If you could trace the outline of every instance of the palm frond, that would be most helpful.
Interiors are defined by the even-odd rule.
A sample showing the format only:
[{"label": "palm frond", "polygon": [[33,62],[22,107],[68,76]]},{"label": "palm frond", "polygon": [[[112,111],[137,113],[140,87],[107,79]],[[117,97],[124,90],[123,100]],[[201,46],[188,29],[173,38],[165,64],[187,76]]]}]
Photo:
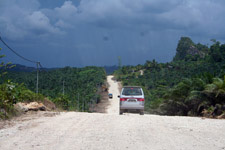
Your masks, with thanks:
[{"label": "palm frond", "polygon": [[217,97],[221,94],[225,94],[225,89],[219,89],[216,94],[216,98]]},{"label": "palm frond", "polygon": [[199,98],[201,94],[201,91],[200,91],[195,90],[191,91],[187,99],[188,101],[191,100]]},{"label": "palm frond", "polygon": [[215,84],[210,84],[206,85],[204,92],[206,92],[211,93],[215,91],[217,87]]},{"label": "palm frond", "polygon": [[222,88],[224,83],[224,81],[222,79],[218,78],[214,78],[213,80],[213,84],[217,86],[218,89]]}]

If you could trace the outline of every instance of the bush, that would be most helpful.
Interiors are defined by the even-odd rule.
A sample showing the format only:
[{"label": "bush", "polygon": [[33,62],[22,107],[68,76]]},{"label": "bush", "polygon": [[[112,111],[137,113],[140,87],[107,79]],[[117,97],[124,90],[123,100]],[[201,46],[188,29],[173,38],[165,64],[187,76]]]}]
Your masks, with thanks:
[{"label": "bush", "polygon": [[64,95],[60,94],[60,95],[52,101],[60,108],[65,109],[63,110],[68,110],[69,108],[69,102],[70,100],[68,96],[66,95]]},{"label": "bush", "polygon": [[37,101],[41,101],[45,98],[42,95],[38,94],[35,93],[25,88],[23,84],[20,84],[14,83],[9,80],[4,83],[0,85],[0,118],[4,118],[5,119],[10,117],[10,115],[15,113],[13,105],[17,103],[18,102],[26,102]]}]

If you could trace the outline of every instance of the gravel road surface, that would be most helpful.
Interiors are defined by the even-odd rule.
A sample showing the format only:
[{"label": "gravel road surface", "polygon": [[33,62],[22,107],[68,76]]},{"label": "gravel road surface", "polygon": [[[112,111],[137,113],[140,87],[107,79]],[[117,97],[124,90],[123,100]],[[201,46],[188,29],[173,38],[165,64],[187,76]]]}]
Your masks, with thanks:
[{"label": "gravel road surface", "polygon": [[205,119],[194,117],[175,117],[151,115],[143,115],[126,113],[123,115],[119,115],[119,100],[117,97],[118,93],[118,84],[112,80],[112,76],[108,76],[108,81],[110,85],[109,93],[113,93],[114,98],[109,100],[110,104],[105,114],[99,113],[89,113],[67,112],[52,116],[45,115],[32,119],[26,119],[17,122],[12,126],[10,126],[0,129],[0,150],[79,150],[119,150],[123,149],[142,150],[204,150],[225,150],[225,120]]}]

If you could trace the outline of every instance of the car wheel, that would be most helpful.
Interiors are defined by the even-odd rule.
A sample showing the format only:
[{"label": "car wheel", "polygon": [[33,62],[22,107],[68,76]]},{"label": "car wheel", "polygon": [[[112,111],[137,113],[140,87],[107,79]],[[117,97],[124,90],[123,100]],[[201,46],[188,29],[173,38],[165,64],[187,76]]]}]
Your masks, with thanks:
[{"label": "car wheel", "polygon": [[140,111],[140,115],[144,115],[144,111]]},{"label": "car wheel", "polygon": [[123,111],[121,109],[119,113],[121,115],[123,115]]}]

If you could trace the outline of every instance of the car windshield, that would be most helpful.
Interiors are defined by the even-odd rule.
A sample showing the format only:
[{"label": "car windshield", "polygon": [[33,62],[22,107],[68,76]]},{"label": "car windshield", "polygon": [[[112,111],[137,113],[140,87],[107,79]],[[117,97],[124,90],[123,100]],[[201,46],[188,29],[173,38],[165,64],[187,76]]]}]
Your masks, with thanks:
[{"label": "car windshield", "polygon": [[124,88],[123,93],[122,91],[122,95],[134,95],[132,96],[137,95],[142,95],[141,88],[135,87],[127,87],[129,88]]}]

